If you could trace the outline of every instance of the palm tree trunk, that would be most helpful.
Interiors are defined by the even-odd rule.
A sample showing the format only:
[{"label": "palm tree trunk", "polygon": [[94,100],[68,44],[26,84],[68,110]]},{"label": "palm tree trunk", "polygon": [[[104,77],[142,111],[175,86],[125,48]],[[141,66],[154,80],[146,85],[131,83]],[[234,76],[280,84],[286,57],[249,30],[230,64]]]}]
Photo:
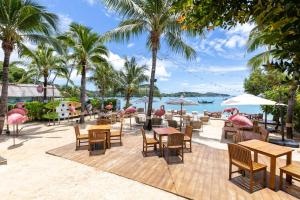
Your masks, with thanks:
[{"label": "palm tree trunk", "polygon": [[81,93],[80,98],[81,106],[80,123],[84,123],[84,119],[85,103],[86,87],[86,62],[84,61],[82,61],[82,68],[81,77],[82,75],[81,80]]},{"label": "palm tree trunk", "polygon": [[48,77],[45,73],[44,75],[44,81],[43,86],[44,86],[43,101],[46,102],[47,100],[47,91],[48,81],[47,77]]},{"label": "palm tree trunk", "polygon": [[286,127],[287,133],[287,138],[292,139],[293,139],[293,122],[294,108],[295,104],[296,94],[298,88],[298,84],[297,81],[293,80],[293,82],[290,88],[289,95],[289,97],[287,111]]},{"label": "palm tree trunk", "polygon": [[73,71],[73,67],[71,67],[71,69],[69,73],[69,77],[67,77],[66,87],[68,87],[69,81],[70,83],[70,78]]},{"label": "palm tree trunk", "polygon": [[156,68],[157,56],[159,40],[159,36],[157,32],[151,32],[152,50],[152,65],[150,82],[149,97],[147,114],[145,126],[144,128],[148,130],[151,130],[152,128],[151,117],[152,111],[153,95],[154,91],[155,75]]},{"label": "palm tree trunk", "polygon": [[128,108],[130,104],[130,96],[129,92],[127,92],[125,98],[126,102],[125,107]]},{"label": "palm tree trunk", "polygon": [[8,75],[9,69],[10,57],[13,50],[13,44],[10,42],[3,41],[2,46],[4,53],[3,71],[2,80],[1,101],[0,102],[0,135],[1,135],[3,130],[5,118],[5,115],[7,111],[8,93],[8,83],[9,85]]}]

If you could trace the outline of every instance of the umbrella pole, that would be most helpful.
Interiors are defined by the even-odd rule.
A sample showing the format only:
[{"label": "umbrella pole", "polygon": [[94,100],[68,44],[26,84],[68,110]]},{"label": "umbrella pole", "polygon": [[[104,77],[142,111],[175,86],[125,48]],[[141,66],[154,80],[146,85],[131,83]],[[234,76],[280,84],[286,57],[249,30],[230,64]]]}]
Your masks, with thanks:
[{"label": "umbrella pole", "polygon": [[284,138],[284,121],[283,117],[284,119],[283,112],[283,108],[284,107],[280,106],[280,115],[281,121],[280,119],[281,123],[280,121],[281,125],[281,129],[282,141],[286,140]]},{"label": "umbrella pole", "polygon": [[182,126],[181,128],[182,124],[182,112],[183,108],[182,110],[183,104],[181,102],[181,107],[180,120],[180,132],[181,130]]},{"label": "umbrella pole", "polygon": [[147,108],[146,104],[147,104],[145,101],[145,108],[144,112],[146,113]]},{"label": "umbrella pole", "polygon": [[267,106],[265,106],[265,129],[267,129]]}]

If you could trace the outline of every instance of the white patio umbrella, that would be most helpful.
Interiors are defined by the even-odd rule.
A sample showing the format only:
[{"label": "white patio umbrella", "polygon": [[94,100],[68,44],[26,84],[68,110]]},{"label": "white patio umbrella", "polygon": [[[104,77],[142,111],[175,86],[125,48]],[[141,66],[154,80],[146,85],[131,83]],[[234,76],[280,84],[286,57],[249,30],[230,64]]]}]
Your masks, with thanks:
[{"label": "white patio umbrella", "polygon": [[[222,102],[221,105],[223,106],[227,105],[228,106],[249,105],[265,106],[269,105],[270,106],[285,106],[285,104],[274,102],[276,101],[269,100],[264,98],[249,94],[241,94],[243,95],[238,95],[240,96],[233,97]],[[265,126],[266,128],[267,119],[267,115],[265,112]]]},{"label": "white patio umbrella", "polygon": [[180,105],[181,112],[180,115],[180,132],[181,130],[182,116],[182,112],[183,106],[194,105],[198,105],[198,103],[184,98],[182,95],[180,98],[171,99],[166,102],[166,104],[175,105]]}]

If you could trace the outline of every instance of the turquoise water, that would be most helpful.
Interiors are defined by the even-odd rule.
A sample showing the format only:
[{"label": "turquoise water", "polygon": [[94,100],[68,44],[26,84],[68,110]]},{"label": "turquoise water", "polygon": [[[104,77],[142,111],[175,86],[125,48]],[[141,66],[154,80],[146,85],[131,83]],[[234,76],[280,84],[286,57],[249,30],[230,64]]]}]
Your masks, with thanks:
[{"label": "turquoise water", "polygon": [[[233,107],[231,106],[221,106],[222,101],[226,100],[225,99],[224,97],[198,97],[200,98],[194,97],[187,97],[185,98],[196,102],[199,100],[214,101],[214,103],[210,104],[203,104],[188,106],[184,106],[183,109],[187,110],[188,113],[191,113],[192,111],[196,111],[199,113],[203,113],[204,110],[212,112],[222,111],[227,107]],[[180,105],[170,105],[166,104],[167,101],[172,98],[166,97],[162,97],[164,98],[155,98],[154,97],[155,101],[153,104],[153,108],[155,109],[159,109],[161,105],[165,105],[165,109],[168,110],[172,110],[172,109],[176,110],[180,110]],[[263,112],[260,107],[261,106],[234,106],[238,108],[239,108],[240,112],[251,114],[254,114],[263,113]],[[142,103],[135,103],[135,101],[140,98],[132,98],[131,102],[134,107],[135,105],[138,109],[140,107],[144,108],[146,104]],[[125,106],[125,102],[124,98],[118,98],[121,102],[121,108]]]}]

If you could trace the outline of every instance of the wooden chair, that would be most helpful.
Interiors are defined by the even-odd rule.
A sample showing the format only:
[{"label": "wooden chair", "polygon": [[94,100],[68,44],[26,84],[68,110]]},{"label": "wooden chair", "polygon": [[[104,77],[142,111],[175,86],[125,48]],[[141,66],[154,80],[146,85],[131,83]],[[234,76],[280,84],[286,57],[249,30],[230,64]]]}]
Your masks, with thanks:
[{"label": "wooden chair", "polygon": [[[114,130],[110,131],[110,140],[113,139],[115,139],[115,138],[120,140],[120,145],[122,145],[122,135],[123,125],[123,121],[121,121],[121,123],[120,130]],[[109,142],[111,143],[110,141]]]},{"label": "wooden chair", "polygon": [[111,124],[115,124],[117,121],[117,114],[116,113],[112,113],[111,116]]},{"label": "wooden chair", "polygon": [[154,138],[150,138],[146,137],[145,131],[142,127],[141,130],[143,138],[143,153],[146,157],[147,156],[148,148],[148,147],[152,147],[153,145],[155,151],[157,148],[157,144],[159,144],[159,142]]},{"label": "wooden chair", "polygon": [[[241,146],[237,144],[228,144],[229,160],[229,179],[230,181],[232,177],[232,173],[240,172],[242,170],[248,171],[250,174],[250,193],[254,192],[253,191],[253,187],[255,182],[254,179],[254,173],[261,171],[263,171],[263,177],[264,187],[266,184],[266,170],[267,166],[259,163],[255,162],[252,161],[251,152],[250,150]],[[232,171],[232,165],[236,165],[239,169],[238,171]]]},{"label": "wooden chair", "polygon": [[184,162],[184,151],[183,153],[184,145],[184,134],[180,133],[173,133],[168,135],[167,143],[164,143],[163,146],[163,156],[165,156],[165,152],[164,154],[165,149],[167,149],[167,160],[169,164],[169,156],[170,150],[176,150],[177,154],[178,152],[182,159],[182,162]]},{"label": "wooden chair", "polygon": [[97,120],[97,125],[106,125],[111,124],[111,119],[107,119],[101,118]]},{"label": "wooden chair", "polygon": [[104,153],[106,149],[107,130],[95,129],[91,129],[93,130],[89,130],[88,136],[89,148],[89,154],[91,155],[93,149],[91,148],[93,144],[94,145],[103,143],[104,149]]},{"label": "wooden chair", "polygon": [[208,116],[202,116],[201,118],[200,116],[200,121],[201,119],[202,123],[207,123],[205,124],[209,123],[209,121],[210,117]]},{"label": "wooden chair", "polygon": [[88,134],[82,134],[80,133],[80,129],[78,124],[77,124],[75,125],[74,125],[76,140],[76,151],[79,147],[80,149],[80,144],[83,143],[87,143],[88,141]]},{"label": "wooden chair", "polygon": [[190,146],[190,152],[192,152],[192,141],[193,127],[188,125],[188,127],[187,125],[185,130],[184,137],[184,145],[186,148],[186,143],[189,142]]}]

